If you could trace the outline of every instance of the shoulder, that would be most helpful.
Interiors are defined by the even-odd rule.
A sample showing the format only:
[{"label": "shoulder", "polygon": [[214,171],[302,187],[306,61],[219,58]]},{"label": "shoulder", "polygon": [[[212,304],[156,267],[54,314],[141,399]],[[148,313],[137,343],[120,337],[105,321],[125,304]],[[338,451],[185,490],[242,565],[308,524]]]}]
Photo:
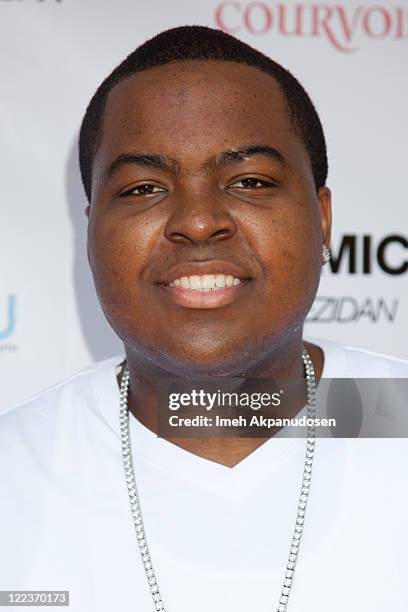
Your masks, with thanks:
[{"label": "shoulder", "polygon": [[[89,490],[111,467],[110,461],[121,459],[117,437],[119,430],[118,410],[115,404],[117,391],[116,376],[116,366],[124,359],[120,357],[100,362],[51,387],[0,415],[0,490],[8,491],[0,506],[0,539],[10,543],[10,551],[7,568],[17,576],[23,559],[32,564],[38,554],[38,535],[51,533],[53,528],[50,516],[66,516],[75,522],[76,510],[89,496]],[[103,468],[99,462],[106,461]]]},{"label": "shoulder", "polygon": [[321,347],[324,353],[324,362],[323,377],[328,378],[408,378],[408,361],[394,357],[385,354],[321,339],[310,339],[311,342]]},{"label": "shoulder", "polygon": [[0,440],[5,443],[5,438],[20,438],[27,434],[35,440],[36,433],[41,432],[42,438],[48,434],[51,438],[55,433],[55,429],[65,421],[72,420],[94,406],[98,389],[98,381],[115,376],[115,368],[124,358],[118,356],[97,363],[79,372],[65,380],[37,394],[28,400],[12,408],[4,413],[0,414]]}]

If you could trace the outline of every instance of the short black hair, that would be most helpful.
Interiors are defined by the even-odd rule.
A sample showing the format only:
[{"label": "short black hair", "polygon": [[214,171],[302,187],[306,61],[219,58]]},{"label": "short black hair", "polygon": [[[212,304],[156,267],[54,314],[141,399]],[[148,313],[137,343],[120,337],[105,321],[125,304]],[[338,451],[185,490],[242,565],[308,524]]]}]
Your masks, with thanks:
[{"label": "short black hair", "polygon": [[85,191],[89,202],[91,197],[93,159],[99,144],[103,115],[108,95],[115,85],[134,74],[153,67],[185,60],[214,60],[234,62],[256,67],[273,77],[277,82],[286,99],[288,109],[294,128],[302,140],[309,154],[315,185],[317,190],[326,183],[328,167],[326,144],[323,130],[319,117],[311,100],[304,88],[290,72],[274,61],[242,41],[220,30],[198,25],[191,25],[173,28],[160,33],[140,46],[112,71],[99,87],[89,103],[81,125],[79,141],[79,159],[81,175]]}]

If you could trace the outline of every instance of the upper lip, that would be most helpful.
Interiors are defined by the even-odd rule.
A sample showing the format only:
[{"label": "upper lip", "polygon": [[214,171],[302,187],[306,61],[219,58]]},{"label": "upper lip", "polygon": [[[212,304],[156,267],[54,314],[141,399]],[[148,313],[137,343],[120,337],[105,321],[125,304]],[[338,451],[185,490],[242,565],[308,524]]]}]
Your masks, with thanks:
[{"label": "upper lip", "polygon": [[178,278],[195,275],[219,274],[230,275],[241,280],[247,280],[251,279],[251,275],[242,267],[232,262],[219,259],[211,259],[213,260],[197,261],[189,261],[181,262],[169,268],[162,274],[156,284],[168,284]]}]

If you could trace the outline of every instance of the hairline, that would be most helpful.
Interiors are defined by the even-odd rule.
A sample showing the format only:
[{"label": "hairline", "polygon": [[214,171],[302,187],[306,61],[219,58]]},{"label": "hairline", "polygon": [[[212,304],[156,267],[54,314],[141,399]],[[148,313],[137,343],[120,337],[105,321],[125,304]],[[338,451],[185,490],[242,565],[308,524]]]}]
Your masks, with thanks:
[{"label": "hairline", "polygon": [[[165,66],[175,64],[197,62],[230,63],[247,66],[265,74],[275,82],[279,89],[284,100],[290,123],[309,156],[310,156],[302,137],[293,112],[289,103],[289,99],[283,87],[277,78],[268,71],[257,65],[248,62],[231,59],[211,58],[182,58],[156,63],[151,66],[142,67],[129,74],[124,75],[111,85],[108,76],[107,93],[103,92],[103,106],[101,107],[97,122],[97,128],[95,136],[95,142],[92,153],[91,177],[92,175],[92,170],[96,154],[102,142],[103,123],[109,96],[116,87],[134,76],[144,72]],[[114,73],[111,78],[114,80]],[[312,160],[310,162],[312,166]]]}]

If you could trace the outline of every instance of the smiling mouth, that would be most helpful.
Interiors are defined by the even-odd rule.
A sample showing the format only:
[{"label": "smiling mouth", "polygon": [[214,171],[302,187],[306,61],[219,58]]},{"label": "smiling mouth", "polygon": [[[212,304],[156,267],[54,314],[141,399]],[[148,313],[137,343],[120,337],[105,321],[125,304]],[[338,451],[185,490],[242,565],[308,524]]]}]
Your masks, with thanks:
[{"label": "smiling mouth", "polygon": [[217,308],[228,305],[234,300],[248,283],[250,279],[242,279],[236,276],[221,274],[206,274],[204,275],[194,275],[178,277],[166,284],[160,284],[159,286],[164,289],[174,303],[189,308]]},{"label": "smiling mouth", "polygon": [[170,287],[180,287],[184,289],[195,291],[217,291],[225,288],[239,285],[241,283],[241,279],[232,275],[218,274],[208,274],[204,275],[198,275],[182,276],[167,284]]}]

